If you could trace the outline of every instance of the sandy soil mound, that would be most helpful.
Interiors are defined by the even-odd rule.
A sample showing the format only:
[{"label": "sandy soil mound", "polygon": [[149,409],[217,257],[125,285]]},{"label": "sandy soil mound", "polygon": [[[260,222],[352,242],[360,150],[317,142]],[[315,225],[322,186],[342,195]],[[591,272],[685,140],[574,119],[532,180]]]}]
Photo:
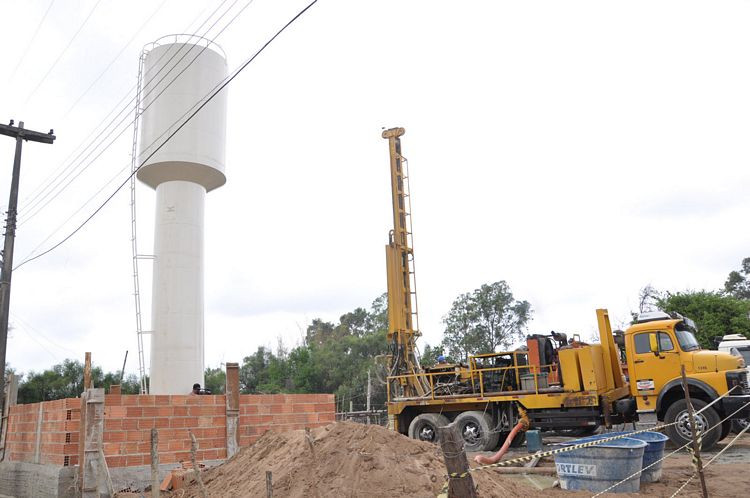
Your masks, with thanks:
[{"label": "sandy soil mound", "polygon": [[[253,445],[242,449],[232,460],[202,473],[208,497],[238,497],[265,496],[265,471],[272,470],[274,498],[403,496],[434,498],[444,483],[445,468],[439,448],[435,445],[413,440],[382,427],[343,422],[312,430],[314,440],[312,454],[303,430],[278,434],[269,431]],[[504,476],[483,472],[476,475],[475,479],[481,496],[535,497],[543,495],[522,484],[512,481]],[[196,498],[201,496],[196,483],[178,492],[185,498]]]}]

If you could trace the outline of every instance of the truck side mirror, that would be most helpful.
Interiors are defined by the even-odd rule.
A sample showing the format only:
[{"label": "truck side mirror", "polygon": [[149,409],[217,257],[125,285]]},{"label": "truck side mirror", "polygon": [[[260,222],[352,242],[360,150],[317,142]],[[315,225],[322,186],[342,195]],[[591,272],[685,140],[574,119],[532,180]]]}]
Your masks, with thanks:
[{"label": "truck side mirror", "polygon": [[659,353],[659,346],[657,338],[657,334],[653,333],[649,334],[649,338],[650,350],[656,355],[660,354]]}]

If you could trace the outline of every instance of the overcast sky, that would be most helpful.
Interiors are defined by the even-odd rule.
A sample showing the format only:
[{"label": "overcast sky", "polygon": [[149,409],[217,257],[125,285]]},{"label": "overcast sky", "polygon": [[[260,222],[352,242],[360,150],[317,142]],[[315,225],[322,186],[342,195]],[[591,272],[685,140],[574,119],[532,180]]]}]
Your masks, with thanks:
[{"label": "overcast sky", "polygon": [[[664,290],[717,289],[750,251],[749,215],[750,155],[750,2],[641,1],[625,2],[372,1],[320,0],[229,86],[226,185],[206,197],[206,365],[240,360],[261,345],[296,344],[314,317],[332,320],[359,306],[367,306],[386,289],[384,246],[391,223],[387,142],[379,137],[382,127],[404,126],[403,151],[410,164],[421,329],[428,343],[440,341],[443,317],[456,296],[490,282],[506,279],[517,298],[529,300],[535,310],[530,332],[593,333],[596,307],[608,307],[617,327],[637,305],[638,290],[647,283]],[[27,128],[57,133],[55,145],[25,143],[15,263],[56,243],[78,226],[129,174],[133,114],[93,153],[79,151],[93,142],[110,110],[124,108],[136,83],[142,46],[168,33],[196,32],[215,39],[227,53],[230,71],[238,66],[308,2],[304,1],[255,0],[226,28],[248,1],[1,0],[0,25],[6,48],[0,52],[0,120],[24,120]],[[95,364],[115,371],[129,349],[127,372],[138,371],[131,259],[129,188],[124,188],[90,223],[57,250],[14,271],[8,361],[19,371],[39,370],[91,350]],[[139,253],[152,252],[155,192],[140,183],[137,188]],[[0,136],[0,205],[7,200],[14,142]],[[150,323],[150,263],[140,263],[145,329]],[[44,190],[49,181],[69,187]]]}]

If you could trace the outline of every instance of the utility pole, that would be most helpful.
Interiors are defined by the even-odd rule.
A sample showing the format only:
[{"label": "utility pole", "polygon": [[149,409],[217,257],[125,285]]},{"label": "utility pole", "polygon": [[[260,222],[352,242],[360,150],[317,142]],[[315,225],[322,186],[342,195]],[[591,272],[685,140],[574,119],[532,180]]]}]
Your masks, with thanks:
[{"label": "utility pole", "polygon": [[8,125],[0,124],[0,134],[16,138],[16,143],[7,216],[4,249],[2,255],[2,269],[0,275],[0,407],[5,405],[4,392],[7,338],[9,315],[11,276],[13,264],[13,255],[16,224],[22,144],[24,140],[49,144],[53,143],[56,138],[52,129],[45,133],[25,129],[22,120],[16,128],[12,119]]}]

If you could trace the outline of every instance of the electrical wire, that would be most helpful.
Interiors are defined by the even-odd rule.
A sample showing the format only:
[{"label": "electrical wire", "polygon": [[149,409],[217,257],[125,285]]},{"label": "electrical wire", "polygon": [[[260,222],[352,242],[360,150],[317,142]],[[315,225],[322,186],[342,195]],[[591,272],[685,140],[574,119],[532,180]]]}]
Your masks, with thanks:
[{"label": "electrical wire", "polygon": [[21,66],[32,45],[40,31],[43,24],[53,5],[56,0],[51,0],[49,5],[46,10],[38,24],[31,38],[25,48],[18,62],[12,72],[8,80],[9,82],[13,80],[18,70]]},{"label": "electrical wire", "polygon": [[248,59],[224,82],[204,100],[196,110],[181,124],[150,154],[146,157],[136,169],[132,171],[125,180],[117,188],[113,193],[109,195],[106,199],[93,213],[68,235],[50,248],[36,256],[25,260],[16,266],[15,270],[30,262],[42,257],[59,247],[71,238],[77,233],[106,206],[117,193],[129,182],[131,177],[142,167],[188,123],[193,119],[193,117],[227,86],[251,63],[282,33],[319,0],[313,0],[282,27],[267,41]]},{"label": "electrical wire", "polygon": [[24,105],[27,104],[46,80],[72,44],[78,36],[85,26],[102,0],[97,0],[96,4],[95,4],[63,50],[60,53],[57,58],[44,75],[25,100]]},{"label": "electrical wire", "polygon": [[63,120],[69,115],[71,111],[75,109],[78,104],[89,92],[120,57],[131,43],[133,42],[136,37],[162,8],[168,0],[162,0],[162,2],[157,6],[149,16],[110,62],[79,97],[74,102],[62,117]]},{"label": "electrical wire", "polygon": [[[53,181],[50,185],[54,184],[53,190],[48,190],[46,194],[38,198],[27,207],[30,213],[22,219],[19,225],[20,227],[35,216],[57,197],[75,180],[84,172],[105,152],[121,137],[123,133],[129,129],[137,117],[127,123],[108,144],[95,155],[94,158],[81,168],[81,164],[91,156],[95,152],[97,147],[101,146],[125,121],[129,119],[130,115],[128,111],[120,120],[106,135],[99,144],[87,154],[74,168],[69,170],[64,176],[58,178],[56,183]],[[201,50],[157,95],[145,108],[140,111],[139,115],[149,108],[177,79],[177,78],[187,70],[209,46],[205,46]],[[143,97],[146,97],[155,90],[158,86],[178,65],[195,47],[191,46],[188,50],[151,88]],[[250,0],[220,31],[212,36],[219,36],[230,25],[236,20],[239,15],[255,0]],[[238,0],[234,0],[232,4],[207,30],[202,37],[203,37],[231,10]],[[149,86],[153,80],[174,58],[185,46],[181,46],[175,54],[168,60],[166,64],[159,69],[152,79],[145,83]],[[118,112],[118,116],[123,114],[123,111],[130,110],[129,106]],[[40,204],[51,195],[53,196],[46,202]],[[135,100],[135,96],[129,103],[128,106]],[[70,168],[73,164],[72,162],[68,167],[63,170]],[[63,184],[69,177],[70,179],[67,183]],[[54,189],[60,187],[56,193]],[[200,36],[195,34],[190,37]],[[81,170],[76,172],[76,168]]]},{"label": "electrical wire", "polygon": [[[129,115],[130,117],[130,111],[137,96],[133,96],[130,100],[115,116],[105,127],[101,129],[91,142],[79,152],[77,156],[66,166],[61,169],[59,168],[45,179],[42,183],[46,183],[38,194],[35,193],[30,196],[29,200],[24,202],[21,210],[31,212],[41,202],[54,192],[54,190],[58,187],[87,159],[91,156],[97,148],[101,146],[104,142]],[[184,48],[181,46],[153,76],[152,79],[146,82],[147,85],[161,73]],[[231,5],[202,35],[198,35],[197,32],[189,36],[193,37],[197,36],[201,37],[205,37],[212,28],[231,10]],[[199,31],[219,10],[228,0],[223,0],[219,5],[203,22],[198,28]],[[126,113],[108,134],[98,143],[95,143],[102,135],[123,113]],[[138,85],[134,85],[130,90],[108,115],[108,118]],[[35,210],[30,216],[20,221],[19,226],[23,225],[28,219],[36,214]],[[165,51],[157,61],[157,65],[161,60],[169,51]],[[92,150],[81,159],[81,155],[93,146]],[[182,59],[169,69],[166,74],[170,73]],[[93,132],[81,143],[85,143],[95,133]],[[72,153],[63,162],[63,164],[74,154]],[[110,147],[112,143],[109,143],[104,150]],[[67,171],[69,172],[64,176],[60,176]],[[54,199],[60,192],[53,196]],[[124,128],[118,136],[124,132]],[[107,120],[106,116],[102,122]],[[100,123],[94,130],[99,127]],[[79,159],[81,160],[76,164]],[[237,2],[237,0],[232,5]]]}]

